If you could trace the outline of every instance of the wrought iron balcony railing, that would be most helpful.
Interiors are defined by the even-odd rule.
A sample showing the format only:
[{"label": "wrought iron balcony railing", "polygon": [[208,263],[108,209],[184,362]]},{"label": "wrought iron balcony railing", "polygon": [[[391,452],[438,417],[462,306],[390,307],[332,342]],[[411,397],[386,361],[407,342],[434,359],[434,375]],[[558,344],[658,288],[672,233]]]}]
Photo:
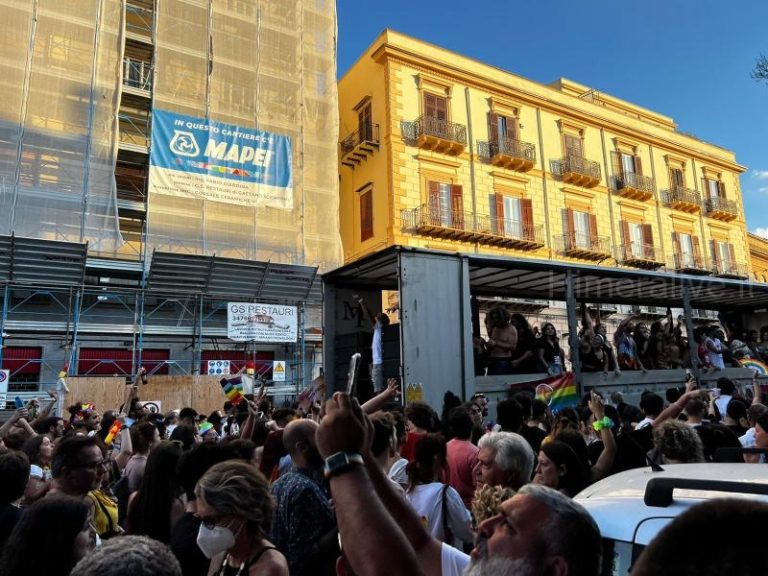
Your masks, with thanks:
[{"label": "wrought iron balcony railing", "polygon": [[635,242],[631,242],[627,244],[617,246],[617,253],[616,258],[618,261],[627,265],[645,268],[659,268],[663,263],[660,259],[660,252],[656,246],[649,244],[644,244]]},{"label": "wrought iron balcony railing", "polygon": [[701,196],[697,191],[680,186],[676,186],[662,192],[662,199],[665,205],[674,208],[686,211],[695,212],[701,209]]},{"label": "wrought iron balcony railing", "polygon": [[464,241],[522,249],[533,249],[544,245],[543,234],[543,227],[517,221],[498,218],[482,214],[473,215],[470,211],[445,210],[440,207],[424,205],[413,209],[401,211],[401,229],[422,234]]},{"label": "wrought iron balcony railing", "polygon": [[709,215],[720,214],[736,217],[738,216],[738,206],[735,201],[720,197],[713,197],[705,199],[705,210]]},{"label": "wrought iron balcony railing", "polygon": [[563,178],[564,181],[578,184],[584,186],[590,187],[598,184],[601,178],[601,169],[599,163],[579,156],[570,155],[563,158],[552,161],[552,169],[555,174]]},{"label": "wrought iron balcony railing", "polygon": [[478,141],[478,154],[482,160],[496,165],[505,167],[520,171],[526,171],[531,169],[535,165],[536,157],[536,150],[533,144],[509,138],[501,138],[495,141]]},{"label": "wrought iron balcony railing", "polygon": [[628,195],[640,199],[645,200],[651,197],[655,194],[655,182],[653,178],[639,174],[633,173],[627,173],[615,176],[615,187],[619,194],[624,195]]},{"label": "wrought iron balcony railing", "polygon": [[675,253],[673,256],[674,269],[678,271],[697,274],[709,274],[711,271],[706,261],[702,256],[685,253]]},{"label": "wrought iron balcony railing", "polygon": [[353,168],[359,164],[376,150],[380,147],[379,124],[368,123],[359,125],[358,128],[346,136],[340,143],[342,164],[349,166]]},{"label": "wrought iron balcony railing", "polygon": [[609,237],[578,233],[567,233],[555,237],[555,250],[566,255],[588,259],[593,259],[598,260],[611,254]]},{"label": "wrought iron balcony railing", "polygon": [[414,145],[424,148],[457,155],[463,151],[467,143],[466,126],[446,120],[439,119],[431,116],[423,115],[412,122],[402,122],[403,136],[406,141]]},{"label": "wrought iron balcony railing", "polygon": [[729,262],[717,262],[712,269],[715,276],[731,278],[744,279],[749,278],[749,270],[745,263]]}]

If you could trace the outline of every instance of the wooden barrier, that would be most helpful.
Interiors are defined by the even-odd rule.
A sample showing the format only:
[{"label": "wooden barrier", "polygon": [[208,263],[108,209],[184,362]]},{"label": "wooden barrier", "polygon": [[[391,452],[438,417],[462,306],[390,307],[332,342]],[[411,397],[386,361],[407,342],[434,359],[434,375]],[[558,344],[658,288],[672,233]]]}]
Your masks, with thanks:
[{"label": "wooden barrier", "polygon": [[[160,401],[163,413],[190,406],[202,414],[208,414],[217,409],[221,409],[226,399],[220,384],[220,376],[175,376],[156,375],[150,376],[147,385],[139,384],[138,396],[141,401]],[[66,399],[66,406],[81,402],[94,402],[99,411],[117,410],[125,398],[125,377],[68,377],[67,382],[70,391]]]}]

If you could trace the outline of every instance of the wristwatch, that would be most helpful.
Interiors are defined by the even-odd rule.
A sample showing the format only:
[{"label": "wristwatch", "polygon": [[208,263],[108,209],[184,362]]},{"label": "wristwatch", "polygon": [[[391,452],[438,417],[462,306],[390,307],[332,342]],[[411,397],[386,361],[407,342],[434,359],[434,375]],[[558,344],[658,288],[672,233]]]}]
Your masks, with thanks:
[{"label": "wristwatch", "polygon": [[355,453],[338,452],[325,459],[324,472],[325,477],[329,478],[340,475],[349,470],[355,465],[363,465],[364,463],[363,457],[359,454]]}]

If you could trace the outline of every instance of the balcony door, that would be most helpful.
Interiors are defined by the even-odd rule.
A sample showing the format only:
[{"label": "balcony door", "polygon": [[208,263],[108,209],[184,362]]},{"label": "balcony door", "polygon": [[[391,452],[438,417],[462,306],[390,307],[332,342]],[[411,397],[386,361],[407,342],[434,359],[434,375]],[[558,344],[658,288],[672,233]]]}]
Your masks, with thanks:
[{"label": "balcony door", "polygon": [[463,202],[462,187],[454,184],[431,181],[429,183],[429,219],[431,224],[446,227],[450,227],[459,229],[463,229]]},{"label": "balcony door", "polygon": [[717,180],[710,179],[706,179],[706,191],[708,199],[717,199],[722,197],[721,188],[721,183]]},{"label": "balcony door", "polygon": [[590,222],[590,214],[585,212],[573,211],[573,221],[574,227],[573,231],[575,236],[574,240],[576,248],[591,249],[592,245],[592,232]]},{"label": "balcony door", "polygon": [[630,253],[635,258],[641,259],[646,257],[644,225],[638,223],[630,222],[628,224],[628,229],[630,245]]},{"label": "balcony door", "polygon": [[358,111],[358,122],[359,142],[373,141],[372,126],[372,113],[370,104],[367,104]]},{"label": "balcony door", "polygon": [[582,139],[578,136],[568,134],[564,134],[564,143],[566,151],[566,156],[573,158],[583,158],[583,146]]},{"label": "balcony door", "polygon": [[670,182],[672,190],[685,189],[685,182],[683,170],[679,168],[670,168]]},{"label": "balcony door", "polygon": [[695,267],[695,259],[694,244],[692,236],[690,234],[678,233],[678,240],[680,252],[679,253],[681,267],[690,268]]},{"label": "balcony door", "polygon": [[503,227],[505,235],[515,238],[523,238],[522,216],[521,203],[519,198],[505,196],[503,199],[503,205],[504,209],[503,214]]},{"label": "balcony door", "polygon": [[626,176],[632,174],[637,174],[638,172],[637,168],[636,157],[630,154],[625,153],[621,153],[621,167],[623,175]]}]

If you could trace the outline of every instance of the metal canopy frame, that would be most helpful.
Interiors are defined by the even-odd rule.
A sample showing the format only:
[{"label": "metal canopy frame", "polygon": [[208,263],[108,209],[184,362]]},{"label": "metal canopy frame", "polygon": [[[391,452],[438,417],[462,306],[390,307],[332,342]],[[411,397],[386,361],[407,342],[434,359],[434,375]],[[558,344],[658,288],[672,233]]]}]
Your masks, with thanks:
[{"label": "metal canopy frame", "polygon": [[[729,309],[755,309],[768,308],[768,284],[719,278],[713,278],[672,273],[632,270],[550,261],[520,259],[472,254],[454,253],[457,258],[465,259],[468,263],[470,290],[475,296],[511,296],[534,299],[568,301],[567,276],[572,275],[574,296],[577,302],[595,302],[619,304],[635,304],[682,307],[688,293],[691,307],[710,310]],[[432,250],[394,246],[323,275],[324,282],[331,284],[345,284],[360,288],[397,289],[398,269],[398,253],[405,252],[427,256],[447,253]]]},{"label": "metal canopy frame", "polygon": [[83,284],[86,269],[87,243],[76,243],[0,235],[0,282],[6,283],[24,284],[78,286]]},{"label": "metal canopy frame", "polygon": [[150,292],[180,294],[194,294],[225,299],[240,298],[251,300],[264,300],[277,303],[322,303],[320,282],[317,281],[317,268],[314,267],[208,256],[179,254],[154,251],[146,280],[146,289]]}]

